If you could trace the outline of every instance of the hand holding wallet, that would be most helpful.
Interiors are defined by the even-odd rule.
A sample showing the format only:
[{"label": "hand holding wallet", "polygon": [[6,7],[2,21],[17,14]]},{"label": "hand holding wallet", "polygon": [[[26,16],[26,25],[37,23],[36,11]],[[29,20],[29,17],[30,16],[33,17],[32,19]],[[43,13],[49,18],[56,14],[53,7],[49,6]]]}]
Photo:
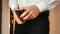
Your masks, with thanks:
[{"label": "hand holding wallet", "polygon": [[23,21],[23,20],[24,19],[19,16],[26,10],[22,9],[24,10],[16,10],[15,12],[20,20]]}]

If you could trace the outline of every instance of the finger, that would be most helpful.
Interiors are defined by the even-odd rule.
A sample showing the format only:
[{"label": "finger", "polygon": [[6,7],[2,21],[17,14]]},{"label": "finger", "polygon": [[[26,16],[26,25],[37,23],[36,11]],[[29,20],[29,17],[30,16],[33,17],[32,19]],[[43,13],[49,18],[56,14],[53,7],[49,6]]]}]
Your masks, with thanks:
[{"label": "finger", "polygon": [[17,18],[16,17],[16,21],[21,23],[21,20]]},{"label": "finger", "polygon": [[36,18],[38,15],[35,14],[32,19]]},{"label": "finger", "polygon": [[22,13],[20,17],[22,17],[26,16],[29,12],[27,9],[24,13]]},{"label": "finger", "polygon": [[16,20],[18,24],[23,24],[23,22],[21,20],[17,19]]},{"label": "finger", "polygon": [[15,15],[15,20],[16,20],[18,24],[23,24],[21,20],[16,16]]},{"label": "finger", "polygon": [[32,15],[29,19],[34,19],[39,15],[36,15],[35,13],[33,14]]},{"label": "finger", "polygon": [[31,12],[22,19],[27,20],[28,20],[33,13],[33,11],[29,11]]},{"label": "finger", "polygon": [[29,19],[29,20],[34,18],[35,14],[32,14],[30,18]]}]

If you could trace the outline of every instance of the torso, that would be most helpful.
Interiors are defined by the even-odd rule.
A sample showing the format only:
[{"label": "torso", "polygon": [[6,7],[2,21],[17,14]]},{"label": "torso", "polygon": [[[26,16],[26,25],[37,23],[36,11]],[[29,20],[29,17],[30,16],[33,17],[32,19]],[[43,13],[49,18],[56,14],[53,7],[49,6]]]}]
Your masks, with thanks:
[{"label": "torso", "polygon": [[34,5],[40,2],[42,0],[18,0],[18,3],[19,7],[24,7]]}]

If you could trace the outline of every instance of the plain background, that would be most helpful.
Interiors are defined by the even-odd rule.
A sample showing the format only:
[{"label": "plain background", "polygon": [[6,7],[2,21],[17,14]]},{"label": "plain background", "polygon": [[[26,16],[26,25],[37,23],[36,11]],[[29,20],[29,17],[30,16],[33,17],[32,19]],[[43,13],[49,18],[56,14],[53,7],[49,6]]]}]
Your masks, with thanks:
[{"label": "plain background", "polygon": [[[60,3],[56,8],[50,11],[50,17],[49,15],[50,23],[50,34],[60,34]],[[10,11],[8,3],[9,0],[2,0],[2,34],[9,34],[10,28],[9,30],[10,26],[9,27],[10,20]]]}]

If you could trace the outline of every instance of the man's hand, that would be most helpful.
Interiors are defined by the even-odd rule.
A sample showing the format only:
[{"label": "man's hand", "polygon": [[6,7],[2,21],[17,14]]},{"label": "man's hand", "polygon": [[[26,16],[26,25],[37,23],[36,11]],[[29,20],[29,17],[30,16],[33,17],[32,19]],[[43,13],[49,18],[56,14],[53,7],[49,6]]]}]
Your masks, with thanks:
[{"label": "man's hand", "polygon": [[22,8],[23,9],[25,9],[25,12],[21,14],[20,18],[21,17],[22,17],[24,21],[25,19],[26,21],[32,19],[36,18],[39,14],[40,12],[40,10],[34,5],[35,6],[30,6]]}]

